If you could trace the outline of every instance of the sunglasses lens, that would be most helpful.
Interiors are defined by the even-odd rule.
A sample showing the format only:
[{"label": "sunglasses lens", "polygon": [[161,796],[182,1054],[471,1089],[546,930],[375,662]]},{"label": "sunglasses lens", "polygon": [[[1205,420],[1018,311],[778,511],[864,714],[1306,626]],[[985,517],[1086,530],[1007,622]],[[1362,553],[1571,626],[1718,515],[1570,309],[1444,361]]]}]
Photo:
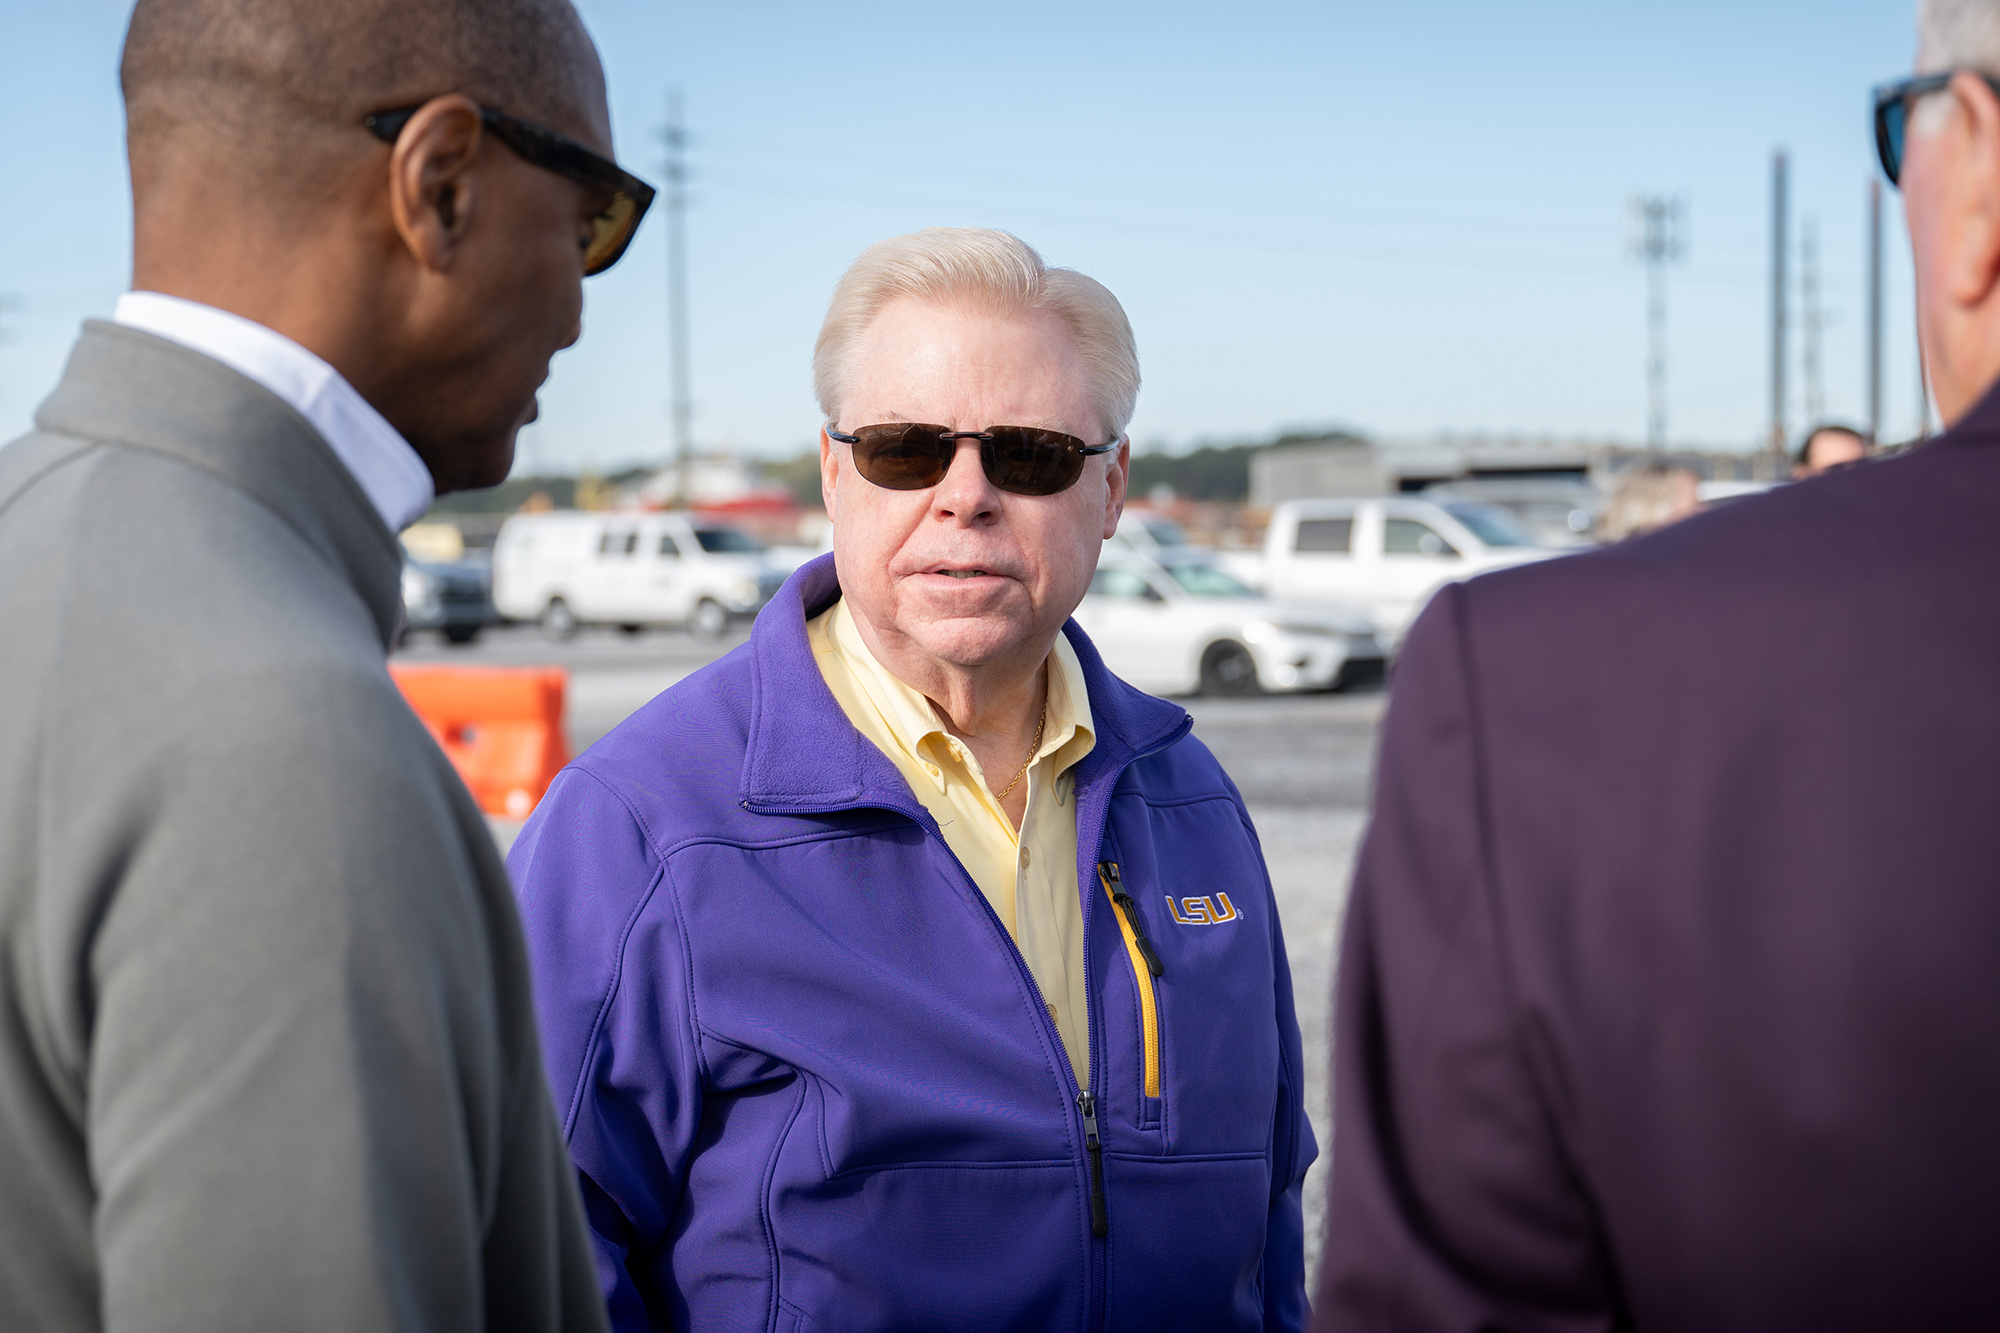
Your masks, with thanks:
[{"label": "sunglasses lens", "polygon": [[584,264],[586,275],[594,275],[607,269],[621,257],[635,230],[638,217],[637,201],[629,194],[618,193],[605,210],[592,219],[592,237],[585,251]]},{"label": "sunglasses lens", "polygon": [[988,479],[1000,490],[1027,496],[1043,496],[1059,493],[1074,484],[1081,475],[1084,460],[1082,440],[1058,432],[1020,427],[993,427],[991,440],[983,443],[982,458]]},{"label": "sunglasses lens", "polygon": [[866,480],[885,489],[905,491],[929,488],[943,481],[955,444],[944,440],[945,428],[933,425],[896,423],[856,429],[857,442],[850,447],[857,469]]},{"label": "sunglasses lens", "polygon": [[1908,112],[1908,100],[1898,97],[1884,106],[1881,113],[1880,147],[1884,171],[1892,185],[1899,183],[1900,171],[1906,135]]}]

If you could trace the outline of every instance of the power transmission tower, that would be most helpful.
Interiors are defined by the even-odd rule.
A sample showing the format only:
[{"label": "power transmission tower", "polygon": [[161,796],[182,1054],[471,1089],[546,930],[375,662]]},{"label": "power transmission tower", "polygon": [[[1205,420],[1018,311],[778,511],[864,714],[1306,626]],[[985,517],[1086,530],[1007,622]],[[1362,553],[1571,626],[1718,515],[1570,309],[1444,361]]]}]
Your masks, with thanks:
[{"label": "power transmission tower", "polygon": [[662,135],[666,150],[662,203],[666,222],[666,267],[671,396],[670,413],[672,441],[677,461],[676,505],[684,509],[692,506],[692,457],[686,257],[686,133],[680,89],[670,89],[667,100],[667,120]]},{"label": "power transmission tower", "polygon": [[1668,196],[1636,196],[1630,201],[1631,255],[1646,264],[1648,273],[1648,446],[1656,452],[1665,449],[1668,429],[1667,385],[1667,325],[1666,268],[1686,257],[1684,201]]},{"label": "power transmission tower", "polygon": [[1772,455],[1781,457],[1787,452],[1786,397],[1787,254],[1788,218],[1788,163],[1786,153],[1781,149],[1774,152],[1772,177],[1771,406],[1769,448]]},{"label": "power transmission tower", "polygon": [[1802,351],[1802,376],[1804,383],[1807,430],[1825,414],[1821,355],[1821,335],[1829,319],[1820,304],[1819,258],[1816,219],[1809,215],[1802,219],[1800,253],[1800,284]]}]

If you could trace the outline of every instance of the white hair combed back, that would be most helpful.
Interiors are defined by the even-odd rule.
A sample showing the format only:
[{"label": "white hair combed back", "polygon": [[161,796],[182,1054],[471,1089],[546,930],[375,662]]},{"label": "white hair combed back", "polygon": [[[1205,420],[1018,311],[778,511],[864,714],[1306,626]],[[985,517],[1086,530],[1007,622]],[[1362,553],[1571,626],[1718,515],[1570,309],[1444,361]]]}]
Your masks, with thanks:
[{"label": "white hair combed back", "polygon": [[846,393],[851,359],[863,333],[886,306],[904,297],[938,305],[967,304],[1008,315],[1047,310],[1071,330],[1090,379],[1092,397],[1109,437],[1122,435],[1133,414],[1141,381],[1136,347],[1128,319],[1116,298],[1100,283],[1074,270],[1047,267],[1034,249],[1007,232],[983,228],[932,228],[874,243],[859,256],[837,283],[815,347],[813,369],[815,395],[828,421],[837,420]]},{"label": "white hair combed back", "polygon": [[1921,0],[1918,14],[1919,68],[1927,72],[1955,66],[1967,66],[2000,75],[2000,0]]}]

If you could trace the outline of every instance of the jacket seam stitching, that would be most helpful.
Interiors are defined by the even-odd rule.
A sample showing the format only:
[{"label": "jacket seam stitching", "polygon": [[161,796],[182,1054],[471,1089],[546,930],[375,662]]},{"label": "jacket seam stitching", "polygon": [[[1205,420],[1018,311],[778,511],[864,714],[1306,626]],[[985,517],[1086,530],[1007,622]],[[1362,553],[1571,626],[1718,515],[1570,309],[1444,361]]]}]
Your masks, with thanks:
[{"label": "jacket seam stitching", "polygon": [[4,515],[29,493],[62,469],[72,464],[89,458],[98,451],[108,449],[109,445],[105,442],[64,432],[44,431],[43,433],[64,440],[72,441],[81,446],[48,463],[31,474],[0,503],[0,515]]},{"label": "jacket seam stitching", "polygon": [[638,826],[658,864],[645,889],[638,897],[620,928],[612,960],[612,975],[601,998],[582,1050],[564,1120],[563,1131],[566,1140],[570,1138],[584,1097],[592,1056],[601,1039],[603,1029],[622,985],[629,938],[638,921],[666,879],[667,868],[652,847],[651,835],[644,822],[624,797],[587,769],[577,768],[576,773],[592,781],[621,805]]},{"label": "jacket seam stitching", "polygon": [[[836,1180],[893,1171],[990,1171],[1075,1169],[1076,1163],[1073,1157],[1044,1159],[1036,1158],[988,1162],[923,1161],[900,1163],[885,1163],[847,1168],[838,1171],[829,1179]],[[1159,1158],[1141,1155],[1139,1160],[1165,1160]]]},{"label": "jacket seam stitching", "polygon": [[802,1080],[798,1085],[792,1108],[783,1128],[775,1137],[764,1170],[758,1197],[759,1219],[770,1266],[770,1304],[767,1318],[771,1327],[775,1329],[781,1301],[779,1252],[776,1244],[774,1214],[771,1205],[771,1193],[774,1187],[779,1159],[806,1100],[806,1089]]}]

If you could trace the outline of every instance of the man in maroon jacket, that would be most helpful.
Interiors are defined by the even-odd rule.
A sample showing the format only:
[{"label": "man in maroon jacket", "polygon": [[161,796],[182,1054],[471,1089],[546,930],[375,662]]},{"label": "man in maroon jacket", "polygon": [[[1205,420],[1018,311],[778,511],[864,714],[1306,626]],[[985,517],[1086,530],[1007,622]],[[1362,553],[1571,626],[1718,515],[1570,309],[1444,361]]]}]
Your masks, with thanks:
[{"label": "man in maroon jacket", "polygon": [[1317,1316],[1323,1329],[1931,1330],[2000,1327],[2000,645],[2000,283],[2000,0],[1925,0],[1919,78],[1881,91],[1878,119],[1884,165],[1905,189],[1930,383],[1950,433],[1900,458],[1863,464],[1699,517],[1632,544],[1479,579],[1441,593],[1409,637],[1387,722],[1376,807],[1347,921],[1338,994],[1334,1158]]}]

